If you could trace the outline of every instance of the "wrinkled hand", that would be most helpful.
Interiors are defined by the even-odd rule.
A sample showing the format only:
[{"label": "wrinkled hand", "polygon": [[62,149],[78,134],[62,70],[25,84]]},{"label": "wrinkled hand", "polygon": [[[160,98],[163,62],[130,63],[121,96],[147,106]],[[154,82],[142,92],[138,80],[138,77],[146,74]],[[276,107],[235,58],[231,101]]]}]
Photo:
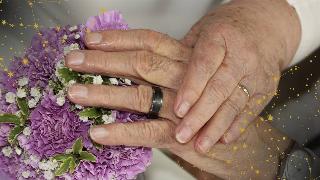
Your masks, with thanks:
[{"label": "wrinkled hand", "polygon": [[[207,152],[221,137],[223,142],[228,143],[239,137],[252,120],[256,118],[276,93],[281,70],[285,68],[294,56],[300,39],[300,27],[299,20],[293,8],[284,0],[263,0],[259,1],[249,0],[238,0],[214,10],[200,20],[183,39],[183,43],[194,48],[191,57],[185,77],[178,92],[174,108],[177,115],[183,119],[176,130],[176,139],[182,143],[188,142],[201,130],[196,142],[199,152]],[[238,95],[242,93],[249,96]]]},{"label": "wrinkled hand", "polygon": [[[195,138],[189,143],[181,144],[176,141],[174,135],[175,127],[182,120],[175,116],[173,109],[174,100],[180,82],[187,68],[187,62],[191,53],[191,49],[185,47],[178,42],[162,34],[150,31],[140,30],[131,30],[127,31],[107,31],[99,33],[91,33],[86,36],[87,46],[93,50],[73,51],[66,56],[66,65],[74,70],[89,73],[95,73],[133,79],[146,85],[126,87],[95,85],[75,85],[69,88],[68,95],[72,102],[86,106],[99,106],[108,108],[148,113],[151,103],[152,89],[149,83],[155,84],[163,87],[164,103],[159,115],[161,119],[131,123],[118,123],[93,127],[90,132],[91,138],[98,143],[106,145],[118,145],[141,146],[160,148],[165,148],[199,168],[223,178],[230,179],[247,179],[251,177],[255,179],[273,179],[276,175],[279,155],[288,147],[291,141],[287,139],[284,141],[282,135],[265,123],[259,120],[252,124],[239,140],[228,145],[218,144],[204,155],[197,153],[194,148]],[[239,91],[238,97],[243,97],[243,93]],[[136,37],[135,41],[131,41],[131,37]],[[141,49],[148,49],[148,51],[141,51]],[[168,53],[171,49],[176,50]],[[154,42],[158,42],[155,47]]]}]

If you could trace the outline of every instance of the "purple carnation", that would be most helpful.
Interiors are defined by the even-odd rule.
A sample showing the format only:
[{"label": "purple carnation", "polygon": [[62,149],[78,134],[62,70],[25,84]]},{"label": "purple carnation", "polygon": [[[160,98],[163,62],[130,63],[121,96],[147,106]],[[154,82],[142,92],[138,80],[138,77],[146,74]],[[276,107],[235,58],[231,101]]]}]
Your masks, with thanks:
[{"label": "purple carnation", "polygon": [[9,124],[0,124],[0,147],[2,147],[8,145],[8,137],[11,127]]},{"label": "purple carnation", "polygon": [[34,154],[40,156],[41,158],[45,157],[47,158],[59,153],[64,153],[67,149],[71,148],[73,144],[77,138],[87,134],[89,128],[89,124],[81,121],[76,113],[70,111],[70,103],[66,102],[61,108],[56,102],[56,97],[52,93],[48,93],[44,98],[39,106],[35,109],[33,111],[30,116],[30,120],[32,133],[29,140],[30,151]]},{"label": "purple carnation", "polygon": [[128,25],[123,18],[121,13],[118,11],[109,11],[111,12],[104,13],[97,16],[91,17],[88,20],[86,24],[86,27],[92,31],[99,31],[109,29],[115,29],[126,30],[128,29]]},{"label": "purple carnation", "polygon": [[[23,150],[23,154],[19,155],[14,150],[10,157],[5,157],[3,153],[0,153],[0,172],[4,172],[12,176],[17,179],[21,178],[22,173],[26,171],[30,172],[30,179],[44,179],[44,174],[39,168],[39,160],[45,160],[57,154],[65,153],[67,149],[70,149],[77,138],[82,137],[85,150],[94,154],[97,158],[97,162],[82,161],[73,174],[66,174],[61,177],[57,177],[57,179],[107,179],[114,178],[122,180],[133,179],[150,165],[152,153],[151,148],[137,147],[113,146],[107,146],[102,149],[97,149],[92,143],[88,136],[88,130],[91,126],[91,122],[81,122],[76,110],[72,110],[72,106],[71,102],[67,101],[60,107],[57,103],[57,98],[53,93],[48,86],[49,81],[56,81],[55,70],[57,62],[64,58],[65,49],[72,47],[76,44],[81,49],[85,49],[84,38],[87,27],[92,31],[98,31],[112,29],[127,30],[128,26],[118,11],[111,11],[89,19],[86,25],[68,26],[41,30],[32,40],[31,45],[26,51],[26,55],[22,58],[15,57],[7,71],[0,71],[0,86],[2,93],[15,92],[18,86],[18,80],[23,77],[27,77],[29,82],[26,88],[38,87],[46,92],[41,98],[41,100],[34,109],[30,109],[31,113],[28,119],[26,126],[30,127],[30,136],[28,130],[18,136],[18,141],[19,145]],[[125,112],[113,111],[116,116],[116,122],[132,122],[142,120],[144,116]],[[9,133],[13,125],[7,124],[0,124],[0,150],[9,146],[7,139]],[[0,99],[0,113],[16,113],[17,109],[16,105],[7,103],[1,94]],[[26,159],[31,159],[36,159],[26,163]],[[31,96],[27,95],[27,100],[30,100]]]},{"label": "purple carnation", "polygon": [[99,180],[108,179],[115,179],[120,180],[133,179],[140,173],[142,173],[151,162],[150,160],[152,155],[150,148],[140,148],[117,146],[119,147],[105,147],[103,150],[93,149],[91,151],[97,158],[97,162],[95,163],[86,162],[82,162],[77,169],[73,177],[80,180],[85,179],[95,179]]}]

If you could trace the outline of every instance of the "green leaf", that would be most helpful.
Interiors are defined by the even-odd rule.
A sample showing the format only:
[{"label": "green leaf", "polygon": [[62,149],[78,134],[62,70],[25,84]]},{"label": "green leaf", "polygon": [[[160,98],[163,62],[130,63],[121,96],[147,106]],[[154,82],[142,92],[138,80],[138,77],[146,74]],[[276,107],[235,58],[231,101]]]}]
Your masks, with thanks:
[{"label": "green leaf", "polygon": [[83,146],[82,139],[80,138],[78,138],[73,145],[73,149],[72,147],[73,151],[73,154],[80,154],[82,152]]},{"label": "green leaf", "polygon": [[99,109],[95,108],[87,108],[83,110],[80,112],[79,111],[79,116],[82,117],[87,117],[93,119],[95,119],[102,116],[102,113]]},{"label": "green leaf", "polygon": [[17,98],[17,103],[20,110],[22,114],[21,125],[23,126],[27,120],[29,116],[29,109],[27,101],[25,98]]},{"label": "green leaf", "polygon": [[25,116],[29,116],[29,109],[27,101],[25,98],[17,98],[17,102],[18,106],[21,111]]},{"label": "green leaf", "polygon": [[55,171],[55,176],[60,176],[68,172],[68,171],[70,167],[70,162],[71,162],[73,158],[71,157],[68,158],[62,162],[62,163],[59,168]]},{"label": "green leaf", "polygon": [[72,157],[72,155],[68,154],[59,154],[55,156],[52,158],[58,161],[64,161],[70,157]]},{"label": "green leaf", "polygon": [[82,76],[80,77],[82,77],[81,82],[81,83],[86,84],[93,84],[93,77],[92,76],[84,75]]},{"label": "green leaf", "polygon": [[79,164],[76,163],[74,158],[73,157],[71,161],[70,162],[70,166],[69,164],[70,170],[68,171],[72,174],[75,170],[76,168]]},{"label": "green leaf", "polygon": [[83,160],[89,161],[92,162],[96,162],[96,157],[91,153],[84,151],[83,150],[80,154],[80,159]]},{"label": "green leaf", "polygon": [[19,134],[23,131],[24,127],[22,126],[15,126],[11,131],[9,134],[8,138],[8,142],[11,144],[15,144],[16,141]]},{"label": "green leaf", "polygon": [[11,114],[0,114],[0,123],[12,123],[18,125],[20,124],[20,118],[18,116]]},{"label": "green leaf", "polygon": [[79,77],[79,73],[75,72],[76,71],[71,71],[70,69],[66,67],[61,67],[63,68],[58,69],[58,73],[60,78],[62,79],[63,83],[67,83],[72,80],[73,80],[77,81]]}]

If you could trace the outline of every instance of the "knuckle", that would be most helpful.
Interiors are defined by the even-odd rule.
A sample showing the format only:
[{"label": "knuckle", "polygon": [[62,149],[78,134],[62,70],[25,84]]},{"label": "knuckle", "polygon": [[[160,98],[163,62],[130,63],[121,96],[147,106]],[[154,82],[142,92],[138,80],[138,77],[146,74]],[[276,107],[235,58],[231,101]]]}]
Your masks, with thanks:
[{"label": "knuckle", "polygon": [[137,62],[136,64],[136,68],[135,68],[138,74],[143,77],[143,76],[147,75],[153,71],[153,65],[155,60],[155,56],[151,52],[147,51],[139,51],[135,53],[136,58]]},{"label": "knuckle", "polygon": [[110,88],[107,88],[101,85],[94,85],[96,86],[92,86],[96,89],[96,92],[98,99],[95,101],[99,103],[97,104],[105,107],[107,107],[111,104],[109,104],[111,97],[111,95],[112,93]]},{"label": "knuckle", "polygon": [[151,87],[140,85],[136,88],[137,91],[133,101],[132,101],[134,108],[140,111],[145,113],[148,112],[151,105],[152,94],[152,90]]},{"label": "knuckle", "polygon": [[162,126],[157,126],[157,128],[154,124],[150,123],[143,123],[143,128],[141,128],[141,134],[142,134],[148,137],[153,140],[156,145],[160,146],[164,146],[164,145],[168,146],[174,142],[173,138],[169,136],[171,135],[167,132],[168,129]]},{"label": "knuckle", "polygon": [[224,100],[228,98],[230,93],[231,93],[230,89],[227,88],[224,83],[219,80],[215,80],[211,83],[209,83],[209,87],[210,91],[209,95],[211,95],[213,99],[217,98],[221,100]]},{"label": "knuckle", "polygon": [[234,114],[238,114],[240,113],[242,109],[241,108],[235,101],[231,100],[227,100],[225,103],[226,106],[229,110],[230,111],[234,113]]}]

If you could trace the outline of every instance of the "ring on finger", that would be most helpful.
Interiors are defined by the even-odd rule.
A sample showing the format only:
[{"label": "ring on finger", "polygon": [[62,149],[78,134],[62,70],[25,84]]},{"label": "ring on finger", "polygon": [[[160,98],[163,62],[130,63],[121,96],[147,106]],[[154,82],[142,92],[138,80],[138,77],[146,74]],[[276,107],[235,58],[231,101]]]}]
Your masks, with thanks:
[{"label": "ring on finger", "polygon": [[247,88],[244,86],[240,84],[238,84],[238,88],[240,88],[249,98],[250,96],[250,94]]},{"label": "ring on finger", "polygon": [[148,114],[148,118],[151,119],[157,119],[159,117],[159,113],[162,107],[163,103],[163,93],[161,89],[161,88],[153,86],[152,88],[153,90],[152,100],[150,109]]}]

